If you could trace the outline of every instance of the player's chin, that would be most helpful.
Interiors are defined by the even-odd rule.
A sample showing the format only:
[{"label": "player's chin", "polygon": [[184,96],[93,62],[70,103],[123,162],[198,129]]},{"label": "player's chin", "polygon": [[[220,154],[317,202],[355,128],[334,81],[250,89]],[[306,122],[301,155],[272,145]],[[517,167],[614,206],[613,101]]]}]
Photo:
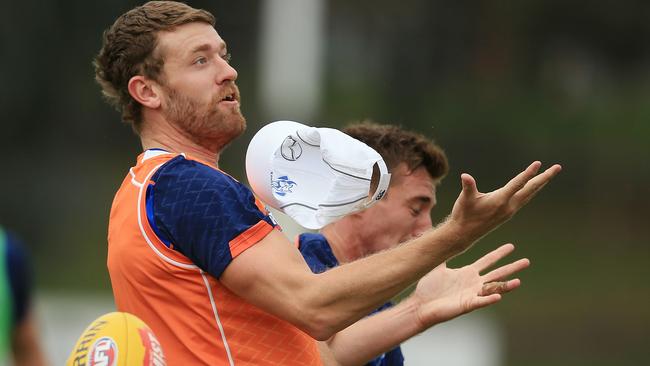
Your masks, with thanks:
[{"label": "player's chin", "polygon": [[220,134],[227,134],[231,140],[236,138],[240,136],[245,131],[246,127],[246,121],[241,113],[239,113],[226,116],[228,117],[222,122]]},{"label": "player's chin", "polygon": [[220,104],[221,109],[220,114],[222,115],[229,125],[234,126],[240,126],[240,128],[245,129],[246,125],[246,120],[242,113],[238,103],[234,105],[223,106],[221,102]]},{"label": "player's chin", "polygon": [[237,136],[241,135],[245,130],[247,125],[246,126],[246,121],[244,117],[238,109],[237,113],[232,116],[231,122],[230,124],[237,134]]},{"label": "player's chin", "polygon": [[246,122],[245,118],[238,107],[236,108],[219,108],[211,111],[209,119],[211,120],[210,124],[222,133],[227,133],[230,135],[234,134],[237,136],[244,132],[246,128]]}]

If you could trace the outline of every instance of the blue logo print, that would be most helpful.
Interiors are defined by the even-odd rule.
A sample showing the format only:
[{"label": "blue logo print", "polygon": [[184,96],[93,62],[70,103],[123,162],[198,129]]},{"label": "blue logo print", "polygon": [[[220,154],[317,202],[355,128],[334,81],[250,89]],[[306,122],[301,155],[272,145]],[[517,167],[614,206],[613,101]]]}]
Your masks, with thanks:
[{"label": "blue logo print", "polygon": [[272,180],[272,188],[275,193],[280,196],[284,196],[288,193],[292,193],[292,189],[298,184],[296,182],[292,181],[286,176],[281,176],[276,180]]}]

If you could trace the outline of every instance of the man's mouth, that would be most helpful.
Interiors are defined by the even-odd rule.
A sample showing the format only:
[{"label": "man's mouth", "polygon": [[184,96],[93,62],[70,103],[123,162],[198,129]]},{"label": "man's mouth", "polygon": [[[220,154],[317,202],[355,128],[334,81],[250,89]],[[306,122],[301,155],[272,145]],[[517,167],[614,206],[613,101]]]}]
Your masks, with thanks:
[{"label": "man's mouth", "polygon": [[234,101],[236,100],[235,95],[236,94],[229,94],[225,96],[222,100],[223,101],[225,101],[229,102]]}]

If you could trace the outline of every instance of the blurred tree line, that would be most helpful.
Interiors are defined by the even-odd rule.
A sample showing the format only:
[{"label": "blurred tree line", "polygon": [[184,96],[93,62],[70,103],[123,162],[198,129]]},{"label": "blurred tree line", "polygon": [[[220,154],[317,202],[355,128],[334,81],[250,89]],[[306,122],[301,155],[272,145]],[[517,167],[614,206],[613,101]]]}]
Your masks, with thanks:
[{"label": "blurred tree line", "polygon": [[[534,265],[522,277],[525,287],[493,310],[506,322],[509,338],[509,365],[588,365],[635,364],[648,357],[647,342],[650,336],[650,292],[647,283],[650,236],[648,230],[650,134],[650,2],[636,0],[616,1],[442,1],[326,1],[325,95],[316,119],[305,123],[336,128],[351,120],[369,118],[382,122],[400,124],[433,137],[448,153],[453,168],[440,189],[436,221],[448,213],[459,190],[459,173],[468,171],[477,178],[480,190],[492,190],[532,160],[563,163],[565,170],[528,208],[453,264],[461,265],[506,240],[518,243],[518,255],[530,257]],[[120,125],[119,114],[103,102],[93,78],[92,59],[100,47],[102,31],[119,15],[139,1],[64,1],[18,2],[3,1],[0,16],[0,141],[4,166],[0,187],[0,223],[22,234],[34,256],[38,287],[49,290],[111,291],[105,266],[106,226],[112,196],[141,148],[129,128]],[[292,119],[291,115],[269,115],[259,108],[258,82],[260,2],[189,1],[192,6],[206,8],[217,16],[217,28],[232,51],[249,129],[222,157],[222,168],[244,181],[243,156],[248,140],[261,125],[275,119]]]}]

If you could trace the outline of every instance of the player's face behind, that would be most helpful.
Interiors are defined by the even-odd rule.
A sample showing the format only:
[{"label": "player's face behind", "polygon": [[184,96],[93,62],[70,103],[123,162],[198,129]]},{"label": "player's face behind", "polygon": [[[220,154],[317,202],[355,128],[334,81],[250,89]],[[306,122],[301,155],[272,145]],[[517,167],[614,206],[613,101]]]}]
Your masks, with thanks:
[{"label": "player's face behind", "polygon": [[240,110],[240,96],[238,88],[235,83],[237,72],[228,62],[229,56],[225,43],[211,25],[199,21],[179,26],[171,31],[163,31],[159,33],[157,50],[163,55],[164,64],[161,80],[161,91],[163,96],[161,105],[163,116],[201,145],[204,140],[222,147],[240,135],[245,130],[245,120]]},{"label": "player's face behind", "polygon": [[400,164],[392,173],[394,182],[390,187],[386,196],[375,205],[359,214],[363,221],[359,228],[362,234],[369,253],[373,253],[386,249],[413,238],[421,234],[432,227],[431,212],[436,203],[436,184],[423,166],[409,173],[404,164]]}]

